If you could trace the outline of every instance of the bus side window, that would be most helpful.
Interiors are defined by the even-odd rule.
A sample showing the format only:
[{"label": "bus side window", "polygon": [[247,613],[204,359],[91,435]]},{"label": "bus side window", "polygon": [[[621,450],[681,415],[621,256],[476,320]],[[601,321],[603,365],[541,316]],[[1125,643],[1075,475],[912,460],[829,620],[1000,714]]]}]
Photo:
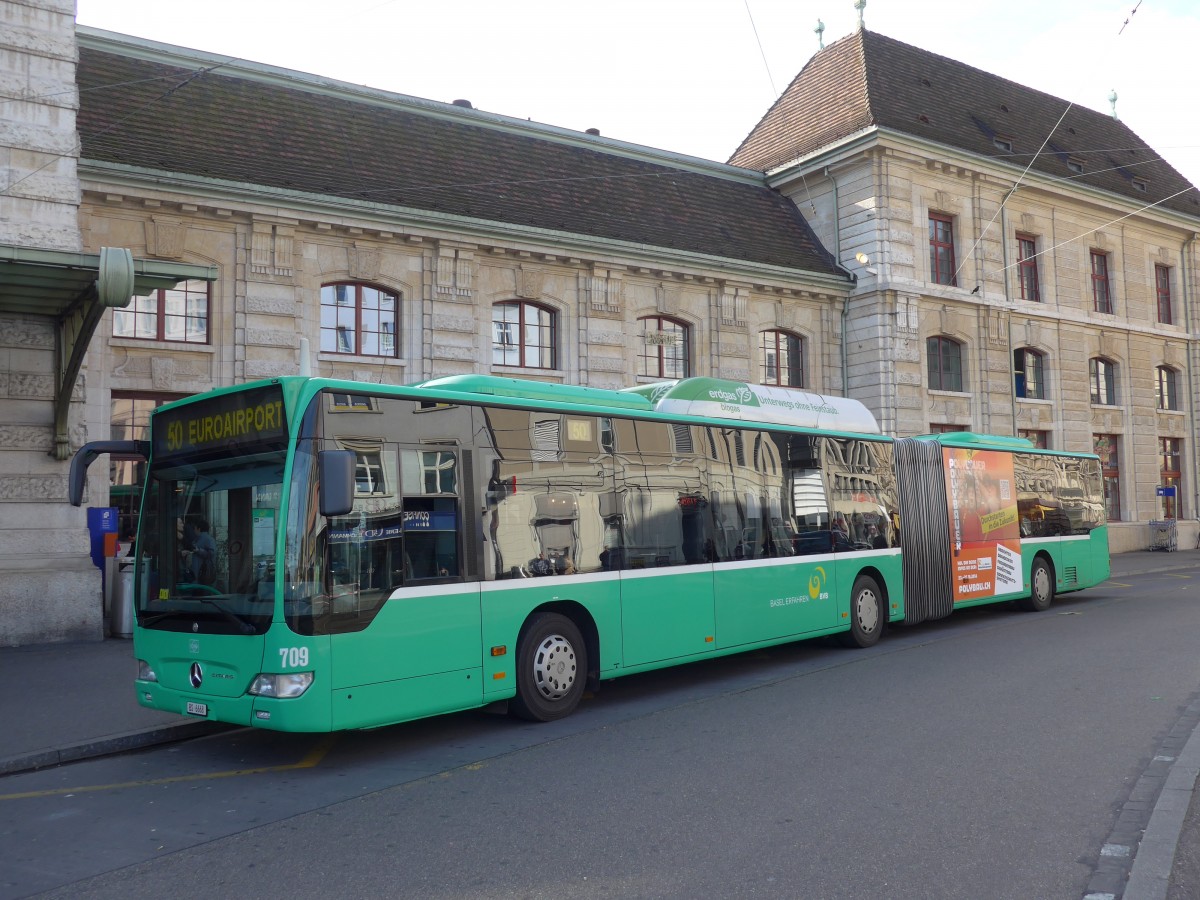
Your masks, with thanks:
[{"label": "bus side window", "polygon": [[404,578],[406,582],[459,576],[461,572],[458,554],[458,512],[456,499],[451,497],[409,497],[404,499]]}]

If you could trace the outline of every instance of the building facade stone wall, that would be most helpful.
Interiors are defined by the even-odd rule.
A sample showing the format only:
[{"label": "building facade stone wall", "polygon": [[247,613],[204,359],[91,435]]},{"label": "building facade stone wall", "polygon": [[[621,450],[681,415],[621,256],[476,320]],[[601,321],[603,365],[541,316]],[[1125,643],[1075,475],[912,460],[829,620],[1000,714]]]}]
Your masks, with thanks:
[{"label": "building facade stone wall", "polygon": [[[1200,479],[1195,412],[1200,406],[1200,385],[1193,374],[1196,357],[1197,236],[1200,220],[1073,188],[1068,182],[1031,179],[1008,197],[1013,178],[982,159],[937,160],[897,138],[881,139],[855,153],[814,159],[777,175],[773,182],[803,208],[817,208],[810,220],[825,246],[838,248],[839,261],[858,278],[850,301],[849,364],[850,394],[870,406],[886,430],[909,436],[945,426],[999,434],[1044,431],[1051,449],[1093,452],[1096,435],[1117,435],[1121,517],[1110,526],[1110,545],[1115,552],[1148,546],[1147,522],[1162,518],[1160,438],[1178,438],[1183,448],[1180,546],[1196,542]],[[964,384],[961,393],[930,389],[925,341],[935,336],[949,337],[962,346]],[[927,225],[930,212],[952,216],[958,286],[935,284],[931,275]],[[1044,354],[1045,400],[1015,396],[1012,351],[1025,348]],[[1037,239],[1041,301],[1022,300],[1016,274],[1017,232]],[[1112,405],[1093,404],[1088,363],[1097,356],[1116,364],[1116,396]],[[1091,253],[1094,249],[1108,254],[1113,313],[1096,312],[1092,292]],[[1158,410],[1157,369],[1164,366],[1175,372],[1180,396],[1179,410]],[[1173,321],[1159,322],[1154,266],[1170,267]]]}]

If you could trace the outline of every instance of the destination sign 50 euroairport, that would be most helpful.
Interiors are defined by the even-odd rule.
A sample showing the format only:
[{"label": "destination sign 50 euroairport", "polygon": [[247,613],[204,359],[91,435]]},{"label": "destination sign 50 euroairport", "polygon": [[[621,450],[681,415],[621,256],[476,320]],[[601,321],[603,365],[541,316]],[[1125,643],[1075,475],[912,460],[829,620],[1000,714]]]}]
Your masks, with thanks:
[{"label": "destination sign 50 euroairport", "polygon": [[274,385],[249,391],[224,394],[201,403],[191,404],[156,414],[153,430],[156,456],[235,448],[242,450],[263,443],[274,445],[286,439],[287,429],[281,388]]}]

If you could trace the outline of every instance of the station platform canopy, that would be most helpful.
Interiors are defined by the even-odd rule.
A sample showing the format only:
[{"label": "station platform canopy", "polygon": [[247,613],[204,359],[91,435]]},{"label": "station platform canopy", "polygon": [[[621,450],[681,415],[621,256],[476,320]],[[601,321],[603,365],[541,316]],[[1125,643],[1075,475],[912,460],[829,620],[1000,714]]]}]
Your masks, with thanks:
[{"label": "station platform canopy", "polygon": [[127,248],[103,248],[99,254],[0,245],[0,313],[51,318],[56,324],[55,442],[52,454],[63,461],[70,456],[67,416],[71,393],[91,339],[106,308],[126,307],[134,296],[147,296],[157,289],[169,289],[186,280],[216,280],[217,267],[148,260],[135,260]]}]

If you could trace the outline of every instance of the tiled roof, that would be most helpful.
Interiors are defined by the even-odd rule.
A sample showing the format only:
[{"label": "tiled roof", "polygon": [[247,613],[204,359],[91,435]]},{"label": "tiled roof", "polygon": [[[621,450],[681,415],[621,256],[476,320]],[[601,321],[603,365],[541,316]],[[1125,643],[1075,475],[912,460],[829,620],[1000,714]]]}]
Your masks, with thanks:
[{"label": "tiled roof", "polygon": [[[864,29],[823,49],[811,59],[731,157],[731,164],[767,171],[868,128],[888,129],[1001,161],[1023,170],[1053,130],[1049,143],[1033,164],[1033,169],[1050,177],[1069,179],[1147,204],[1187,189],[1190,183],[1124,124],[1108,115],[1073,105],[1057,128],[1068,101]],[[1161,205],[1192,216],[1200,216],[1200,191],[1193,189]],[[1068,168],[1068,158],[1083,162],[1082,176]],[[996,137],[1012,143],[1011,155],[995,145]],[[1145,192],[1136,186],[1135,178],[1145,180]]]},{"label": "tiled roof", "polygon": [[579,235],[583,245],[590,239],[607,239],[832,275],[839,271],[793,204],[749,172],[722,173],[723,164],[687,160],[644,148],[608,149],[614,143],[587,137],[538,136],[538,127],[444,104],[374,92],[369,100],[304,75],[309,81],[275,69],[265,78],[229,67],[205,71],[211,61],[155,58],[81,40],[77,73],[82,159],[293,191],[302,199],[321,195]]}]

